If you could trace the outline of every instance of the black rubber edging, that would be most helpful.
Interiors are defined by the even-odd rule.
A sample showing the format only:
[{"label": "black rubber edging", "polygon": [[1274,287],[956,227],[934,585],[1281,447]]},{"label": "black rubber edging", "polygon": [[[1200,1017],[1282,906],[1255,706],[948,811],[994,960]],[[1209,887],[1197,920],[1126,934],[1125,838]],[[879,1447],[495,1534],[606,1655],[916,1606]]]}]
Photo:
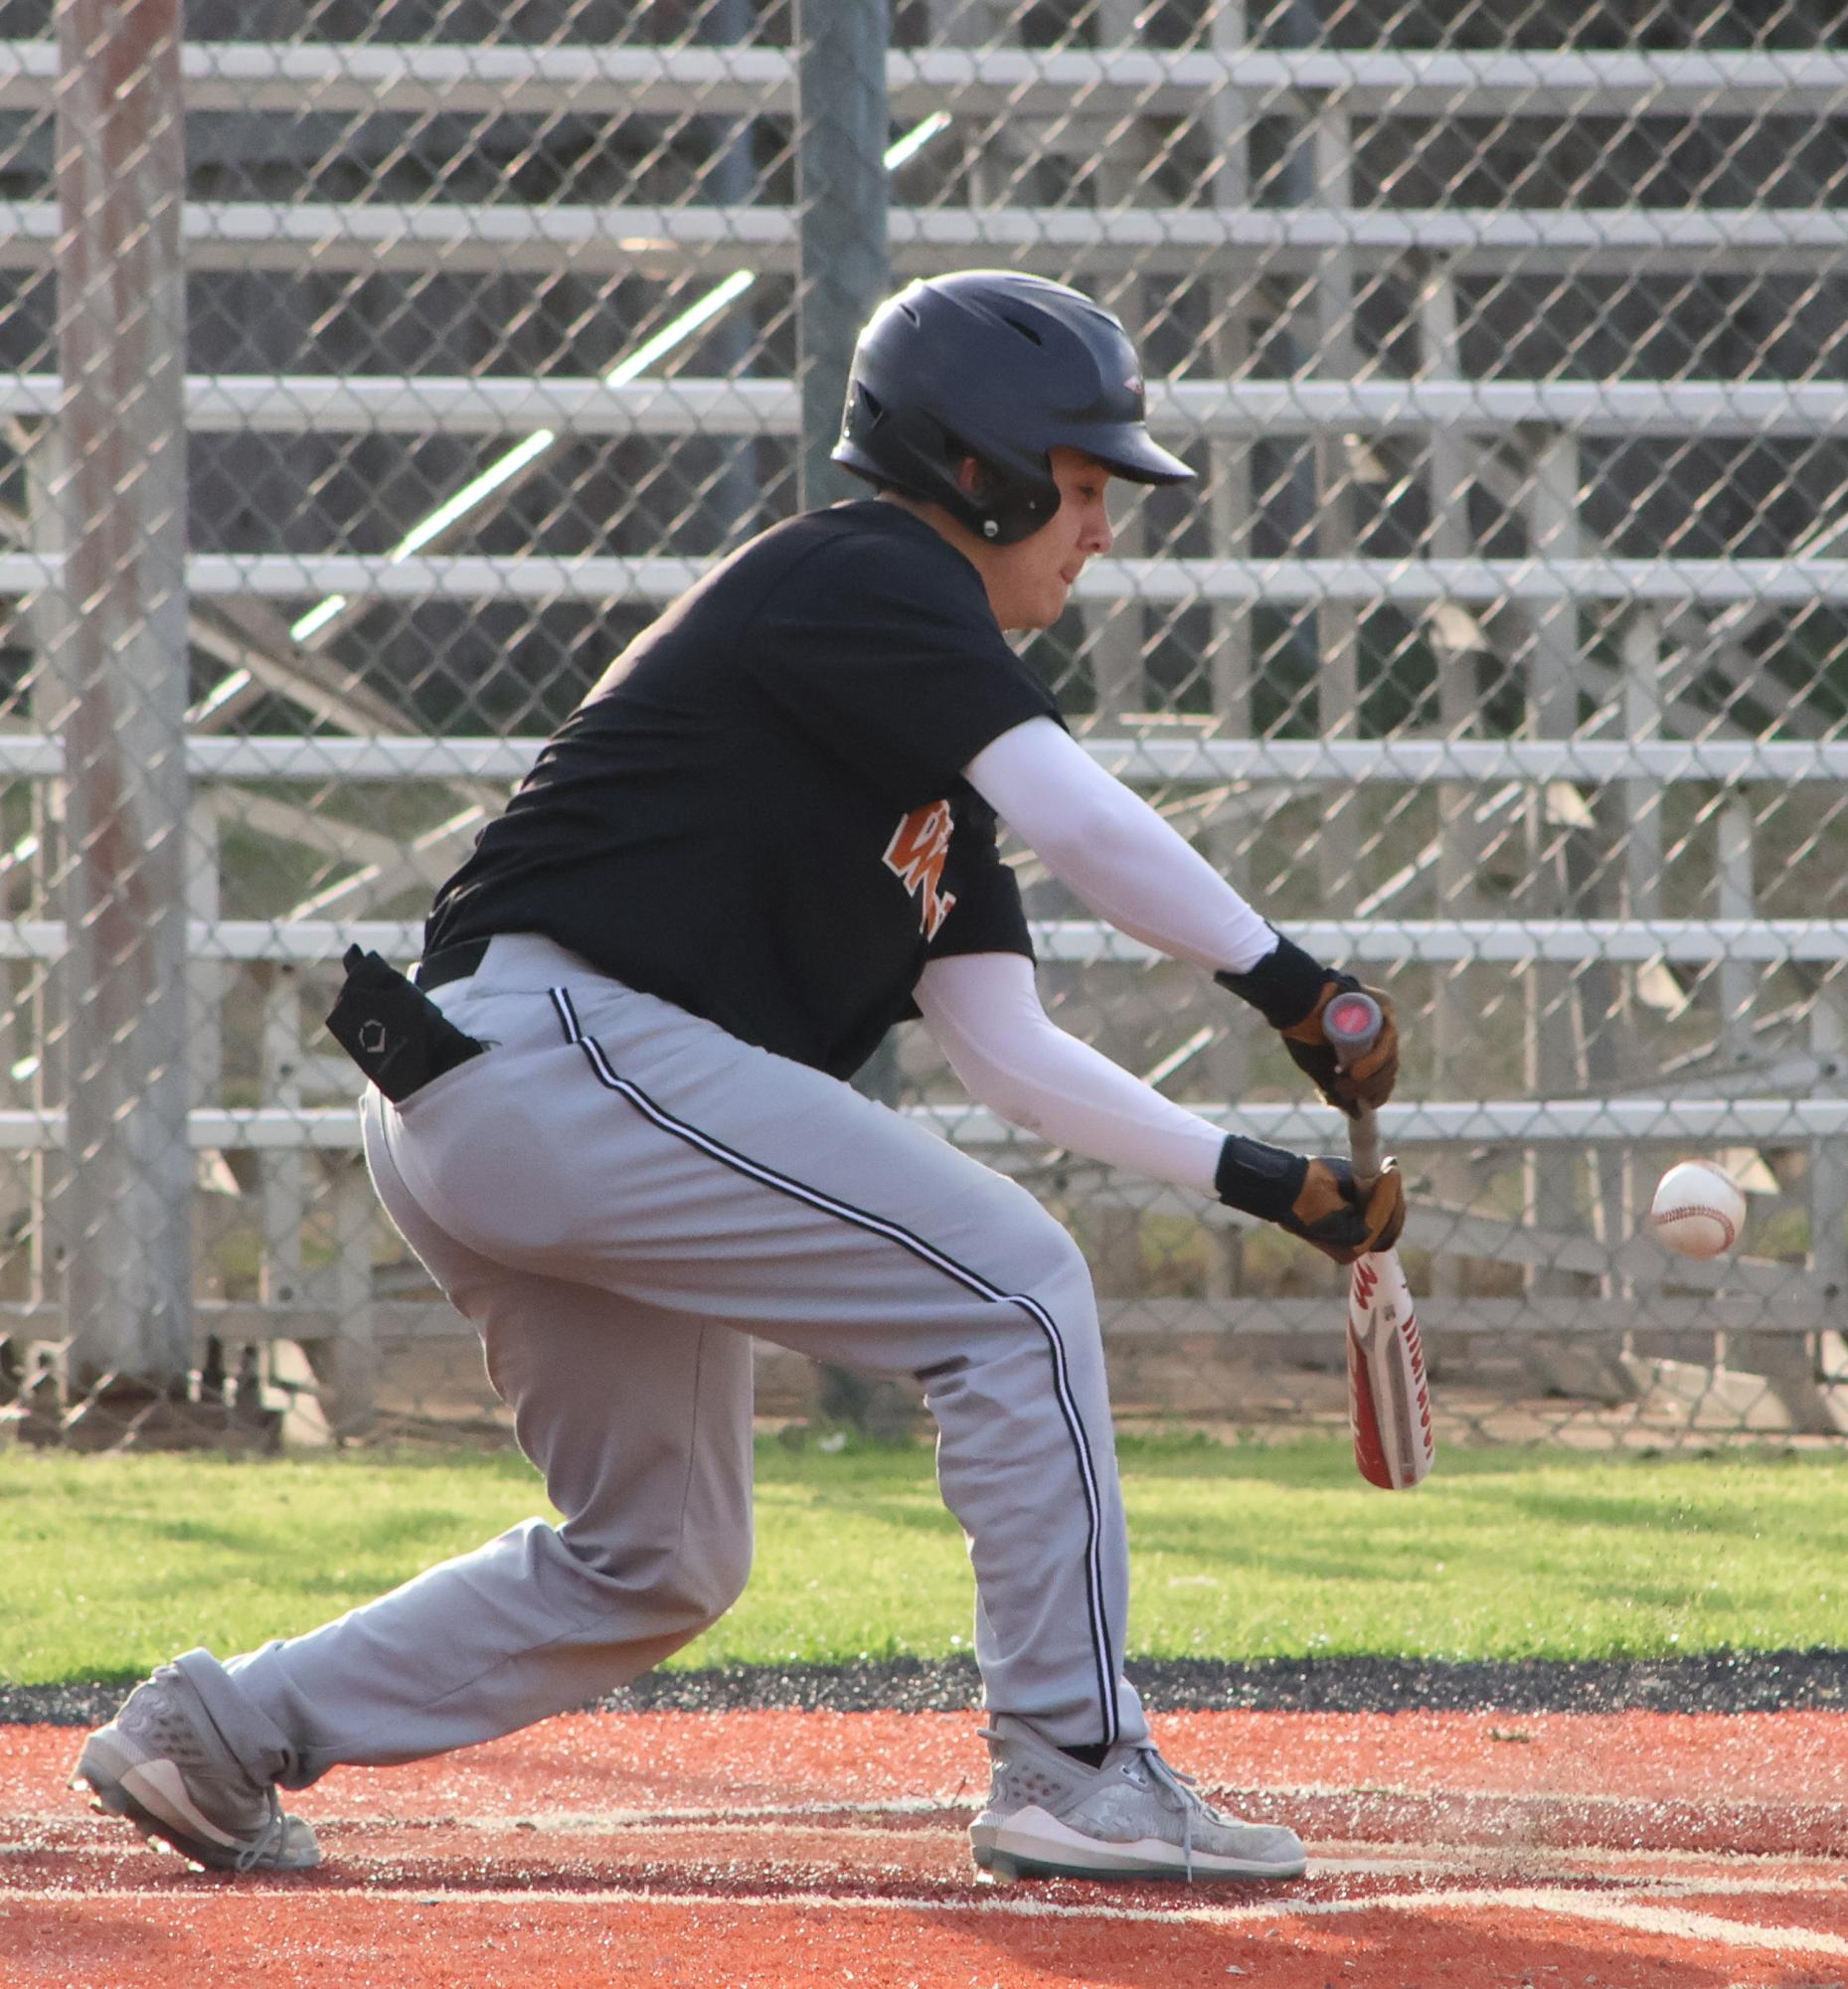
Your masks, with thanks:
[{"label": "black rubber edging", "polygon": [[[1848,1651],[1725,1652],[1655,1660],[1457,1662],[1387,1657],[1350,1657],[1234,1664],[1205,1659],[1131,1661],[1126,1670],[1152,1712],[1235,1710],[1333,1713],[1406,1713],[1423,1711],[1746,1713],[1802,1710],[1848,1711]],[[961,1711],[979,1706],[978,1679],[972,1659],[883,1660],[848,1666],[808,1665],[656,1672],[598,1704],[605,1711]],[[121,1682],[35,1687],[0,1686],[0,1724],[95,1725],[108,1718],[127,1689]]]}]

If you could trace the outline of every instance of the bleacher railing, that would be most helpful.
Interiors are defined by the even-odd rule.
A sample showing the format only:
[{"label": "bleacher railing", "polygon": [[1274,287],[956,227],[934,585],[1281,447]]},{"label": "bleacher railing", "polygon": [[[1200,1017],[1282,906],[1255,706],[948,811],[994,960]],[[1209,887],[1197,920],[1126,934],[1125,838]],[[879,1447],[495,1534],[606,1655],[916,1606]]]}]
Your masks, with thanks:
[{"label": "bleacher railing", "polygon": [[[551,0],[490,26],[388,5],[363,31],[323,6],[288,43],[252,38],[224,6],[110,8],[80,0],[0,45],[0,615],[1,1380],[40,1436],[121,1442],[179,1398],[294,1407],[296,1428],[441,1427],[489,1414],[465,1341],[376,1214],[358,1162],[350,1075],[316,1027],[349,940],[412,958],[427,896],[610,654],[727,546],[830,488],[815,467],[842,308],[810,309],[816,266],[910,274],[995,261],[1077,281],[1118,309],[1143,343],[1154,425],[1201,471],[1198,488],[1126,504],[1116,556],[1089,569],[1065,624],[1031,646],[1082,739],[1283,925],[1393,989],[1407,1022],[1408,1072],[1384,1124],[1414,1180],[1413,1261],[1442,1412],[1466,1434],[1678,1444],[1739,1432],[1832,1438],[1848,1405],[1840,1310],[1848,1283],[1848,57],[1796,11],[1652,12],[1624,46],[1594,46],[1578,11],[1396,10],[1070,0],[1031,11],[936,0],[841,42],[854,90],[824,89],[799,8]],[[1127,1402],[1238,1420],[1312,1422],[1341,1413],[1333,1277],[1227,1213],[1044,1150],[965,1103],[915,1031],[879,1079],[896,1102],[1044,1194],[1093,1254]],[[1339,1143],[1265,1037],[1199,977],[1098,926],[1017,851],[1055,1016],[1220,1122],[1298,1144]],[[1750,1191],[1743,1252],[1704,1266],[1665,1256],[1643,1221],[1661,1167],[1689,1152],[1721,1155]],[[830,205],[816,166],[880,91],[888,114],[855,206]]]}]

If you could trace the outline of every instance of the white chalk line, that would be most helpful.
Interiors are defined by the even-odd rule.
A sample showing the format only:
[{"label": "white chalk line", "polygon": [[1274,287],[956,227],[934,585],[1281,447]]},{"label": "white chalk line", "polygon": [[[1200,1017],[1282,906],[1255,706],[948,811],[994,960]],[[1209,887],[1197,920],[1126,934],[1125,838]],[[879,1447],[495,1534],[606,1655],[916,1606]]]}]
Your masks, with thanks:
[{"label": "white chalk line", "polygon": [[1274,1802],[1339,1802],[1351,1804],[1379,1801],[1469,1809],[1501,1807],[1526,1812],[1558,1811],[1573,1814],[1615,1813],[1672,1809],[1679,1814],[1733,1816],[1742,1811],[1769,1811],[1807,1816],[1832,1811],[1848,1817],[1848,1800],[1829,1794],[1802,1797],[1744,1793],[1736,1795],[1631,1795],[1607,1791],[1508,1790],[1463,1789],[1440,1786],[1309,1783],[1267,1786],[1263,1789],[1232,1792],[1230,1799]]},{"label": "white chalk line", "polygon": [[[703,1911],[764,1908],[834,1914],[868,1912],[1153,1925],[1243,1926],[1293,1919],[1337,1919],[1377,1910],[1440,1916],[1478,1909],[1503,1913],[1526,1910],[1616,1925],[1632,1931],[1747,1950],[1848,1956],[1848,1938],[1817,1929],[1753,1924],[1680,1908],[1617,1901],[1552,1888],[1515,1887],[1328,1901],[1277,1900],[1250,1906],[1180,1906],[1150,1908],[1069,1904],[994,1895],[951,1899],[912,1896],[840,1896],[824,1893],[759,1894],[679,1893],[646,1889],[542,1890],[425,1888],[363,1895],[368,1909],[487,1906],[587,1909],[649,1906]],[[42,1895],[48,1903],[126,1902],[151,1906],[178,1900],[193,1908],[200,1895],[153,1888],[67,1888]],[[291,1909],[304,1912],[329,1902],[351,1903],[355,1892],[290,1888]]]},{"label": "white chalk line", "polygon": [[[1530,1846],[1499,1841],[1476,1844],[1355,1839],[1330,1842],[1324,1855],[1311,1848],[1310,1877],[1437,1877],[1518,1869],[1524,1882],[1581,1880],[1692,1892],[1807,1892],[1840,1890],[1839,1859],[1803,1852],[1725,1853],[1680,1847]],[[849,1844],[856,1837],[879,1836],[882,1822],[931,1820],[958,1831],[974,1812],[965,1801],[921,1796],[868,1803],[828,1802],[543,1811],[516,1816],[422,1815],[316,1815],[316,1831],[363,1842],[383,1835],[435,1833],[514,1838],[638,1836],[649,1829],[676,1839],[730,1826],[812,1824]],[[112,1818],[99,1825],[84,1813],[62,1811],[0,1816],[0,1858],[35,1854],[40,1833],[84,1834],[55,1847],[62,1858],[108,1858],[119,1854],[127,1840]],[[1699,1868],[1680,1873],[1663,1867],[1710,1868],[1724,1856],[1726,1873],[1703,1877]],[[1797,1868],[1817,1868],[1815,1877]]]},{"label": "white chalk line", "polygon": [[1771,1949],[1776,1953],[1798,1952],[1848,1957],[1848,1938],[1819,1929],[1795,1927],[1770,1928],[1683,1908],[1566,1895],[1557,1901],[1540,1895],[1526,1903],[1543,1910],[1619,1925],[1636,1932],[1662,1934],[1685,1940],[1705,1940],[1720,1945]]},{"label": "white chalk line", "polygon": [[[1247,1786],[1229,1783],[1201,1785],[1203,1794],[1223,1807],[1237,1809],[1247,1805],[1275,1808],[1301,1803],[1361,1803],[1379,1801],[1473,1810],[1501,1808],[1523,1812],[1616,1813],[1671,1808],[1677,1812],[1731,1817],[1743,1810],[1772,1810],[1806,1817],[1838,1811],[1848,1820],[1848,1801],[1831,1796],[1688,1795],[1636,1796],[1603,1791],[1492,1790],[1374,1783],[1346,1784],[1313,1782]],[[625,1827],[659,1822],[749,1820],[857,1815],[928,1816],[941,1813],[969,1817],[979,1809],[986,1789],[966,1782],[953,1790],[856,1800],[849,1796],[755,1802],[743,1801],[689,1805],[666,1804],[586,1811],[559,1809],[528,1812],[519,1817],[458,1819],[475,1828],[511,1827],[530,1822],[542,1828],[574,1828],[592,1822]],[[430,1815],[446,1824],[458,1821],[449,1811],[435,1810]],[[35,1818],[39,1812],[10,1812]],[[0,1826],[10,1814],[0,1809]]]},{"label": "white chalk line", "polygon": [[[807,1800],[535,1810],[501,1816],[469,1815],[438,1809],[381,1817],[321,1812],[312,1818],[317,1827],[367,1827],[380,1819],[407,1826],[440,1826],[488,1832],[529,1828],[548,1830],[625,1829],[655,1825],[801,1820],[807,1818],[942,1818],[966,1822],[980,1809],[981,1797],[964,1788],[953,1792],[862,1800],[818,1797]],[[1802,1818],[1840,1811],[1848,1828],[1848,1805],[1827,1800],[1777,1800],[1748,1796],[1723,1798],[1637,1797],[1595,1792],[1570,1794],[1277,1784],[1262,1790],[1205,1791],[1212,1798],[1231,1808],[1254,1802],[1282,1810],[1297,1802],[1378,1799],[1472,1809],[1503,1808],[1528,1813],[1553,1809],[1581,1812],[1651,1810],[1666,1807],[1729,1818],[1743,1809],[1771,1810]],[[0,1829],[11,1823],[51,1823],[70,1819],[71,1810],[0,1813]]]}]

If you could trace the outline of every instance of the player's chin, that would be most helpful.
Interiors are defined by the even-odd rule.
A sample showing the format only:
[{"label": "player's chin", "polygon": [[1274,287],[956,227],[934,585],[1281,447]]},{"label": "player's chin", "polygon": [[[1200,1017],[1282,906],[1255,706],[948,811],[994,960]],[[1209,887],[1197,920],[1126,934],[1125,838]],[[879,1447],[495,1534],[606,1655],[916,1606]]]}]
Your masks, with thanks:
[{"label": "player's chin", "polygon": [[1029,625],[1037,629],[1050,629],[1062,616],[1070,600],[1072,584],[1062,580],[1049,586],[1037,606],[1035,617]]}]

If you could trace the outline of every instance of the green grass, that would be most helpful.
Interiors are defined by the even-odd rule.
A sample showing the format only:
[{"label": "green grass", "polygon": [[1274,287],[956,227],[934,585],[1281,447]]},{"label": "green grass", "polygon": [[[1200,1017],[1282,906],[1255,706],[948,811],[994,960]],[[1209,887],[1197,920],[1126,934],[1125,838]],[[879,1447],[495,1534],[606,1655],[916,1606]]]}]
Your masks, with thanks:
[{"label": "green grass", "polygon": [[[1720,1649],[1848,1646],[1848,1458],[1760,1453],[1665,1459],[1451,1450],[1417,1494],[1382,1495],[1359,1484],[1343,1442],[1264,1447],[1176,1438],[1127,1438],[1121,1448],[1135,1559],[1130,1655],[1246,1659],[1367,1653],[1457,1659],[1647,1657]],[[546,1507],[535,1476],[516,1457],[327,1456],[256,1462],[194,1457],[83,1458],[0,1453],[0,1680],[25,1684],[125,1678],[196,1642],[226,1654],[306,1629]],[[757,1571],[739,1608],[674,1662],[681,1665],[823,1662],[966,1650],[972,1589],[962,1537],[936,1501],[927,1449],[851,1447],[834,1454],[758,1446]]]}]

